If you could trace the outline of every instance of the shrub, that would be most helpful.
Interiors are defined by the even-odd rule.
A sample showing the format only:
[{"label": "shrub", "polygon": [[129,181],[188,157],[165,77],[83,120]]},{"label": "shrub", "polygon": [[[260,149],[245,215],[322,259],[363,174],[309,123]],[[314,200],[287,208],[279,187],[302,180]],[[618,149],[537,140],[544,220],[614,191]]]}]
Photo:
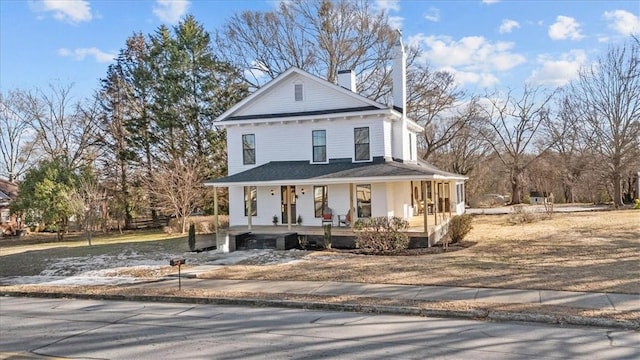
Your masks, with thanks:
[{"label": "shrub", "polygon": [[194,251],[196,246],[196,235],[195,224],[191,223],[189,227],[188,236],[188,241],[189,249],[192,251]]},{"label": "shrub", "polygon": [[509,217],[509,223],[516,225],[530,223],[536,220],[535,214],[529,212],[525,209],[523,205],[514,205],[513,210]]},{"label": "shrub", "polygon": [[366,250],[374,254],[391,253],[401,251],[407,249],[409,244],[409,237],[405,232],[408,228],[408,222],[398,217],[377,217],[368,219],[359,219],[355,222],[354,227],[357,231],[356,236],[356,246],[361,249]]},{"label": "shrub", "polygon": [[472,228],[472,216],[468,214],[454,216],[451,220],[448,227],[449,233],[450,238],[452,243],[456,243],[463,240],[465,236],[469,233]]},{"label": "shrub", "polygon": [[640,199],[635,199],[634,202],[634,209],[640,209]]}]

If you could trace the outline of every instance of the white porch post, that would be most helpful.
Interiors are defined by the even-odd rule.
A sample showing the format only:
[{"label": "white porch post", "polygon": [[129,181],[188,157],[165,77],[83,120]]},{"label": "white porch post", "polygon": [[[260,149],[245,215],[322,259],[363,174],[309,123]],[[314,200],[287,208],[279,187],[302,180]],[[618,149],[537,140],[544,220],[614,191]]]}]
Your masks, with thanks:
[{"label": "white porch post", "polygon": [[216,242],[219,237],[219,233],[218,204],[218,196],[217,189],[214,185],[213,187],[214,199],[214,223],[216,234]]},{"label": "white porch post", "polygon": [[349,187],[349,210],[351,214],[350,225],[351,229],[353,229],[355,223],[356,215],[354,207],[354,200],[353,202],[354,194],[354,184],[350,182]]},{"label": "white porch post", "polygon": [[[248,205],[247,209],[248,213],[247,220],[248,230],[251,231],[252,229],[252,187],[248,185],[248,196],[244,199],[247,201]],[[256,187],[256,192],[257,192],[257,188]],[[257,197],[257,193],[256,194]]]},{"label": "white porch post", "polygon": [[430,246],[430,240],[428,239],[429,235],[428,228],[428,205],[426,202],[426,181],[421,181],[421,189],[423,205],[423,217],[424,231],[427,235],[427,242],[429,248]]},{"label": "white porch post", "polygon": [[434,180],[432,189],[433,191],[434,213],[434,225],[438,225],[438,215],[439,203],[438,182]]},{"label": "white porch post", "polygon": [[454,203],[453,198],[453,189],[454,187],[451,181],[449,181],[448,184],[449,191],[448,195],[449,201],[449,208],[448,206],[449,218],[453,217],[452,216],[452,208]]},{"label": "white porch post", "polygon": [[291,198],[290,185],[287,185],[286,188],[286,196],[287,216],[287,220],[288,230],[291,230],[291,222],[292,224],[291,217]]}]

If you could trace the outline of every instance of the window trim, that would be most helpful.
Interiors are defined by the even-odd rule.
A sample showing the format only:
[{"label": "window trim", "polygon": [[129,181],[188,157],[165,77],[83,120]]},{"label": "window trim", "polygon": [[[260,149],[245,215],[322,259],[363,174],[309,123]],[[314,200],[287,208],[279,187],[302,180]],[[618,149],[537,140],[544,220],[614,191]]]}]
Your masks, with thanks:
[{"label": "window trim", "polygon": [[[253,133],[249,134],[242,134],[242,155],[243,165],[255,165],[256,163],[256,144],[255,135],[256,134]],[[247,144],[246,140],[245,142],[245,137],[249,137],[250,135],[252,138],[253,148],[245,148],[245,144]],[[253,153],[253,162],[249,162],[247,157],[246,154],[247,151],[252,151]]]},{"label": "window trim", "polygon": [[[371,146],[371,134],[370,127],[368,126],[365,126],[361,127],[355,127],[354,130],[354,148],[353,161],[356,162],[368,162],[372,161]],[[356,131],[361,130],[366,128],[367,132],[367,141],[368,142],[359,144],[357,142]],[[367,146],[368,154],[368,158],[366,159],[359,159],[357,158],[358,154],[358,145],[362,146],[366,144]]]},{"label": "window trim", "polygon": [[[315,129],[317,130],[312,130],[312,139],[311,146],[312,150],[311,155],[311,163],[315,163],[317,164],[324,163],[328,163],[327,144],[327,133],[326,129]],[[315,145],[314,142],[315,139],[314,134],[317,132],[323,132],[324,134],[324,145]],[[315,153],[316,147],[324,147],[324,160],[320,161],[316,161],[315,158]]]}]

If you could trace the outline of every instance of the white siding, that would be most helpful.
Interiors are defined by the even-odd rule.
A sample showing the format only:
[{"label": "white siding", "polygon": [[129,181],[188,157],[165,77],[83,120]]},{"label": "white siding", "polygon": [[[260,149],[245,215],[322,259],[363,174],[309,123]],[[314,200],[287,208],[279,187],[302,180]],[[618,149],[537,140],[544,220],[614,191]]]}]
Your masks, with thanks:
[{"label": "white siding", "polygon": [[[296,74],[292,74],[289,78],[285,79],[261,96],[255,99],[249,104],[232,115],[239,116],[265,114],[299,112],[369,106],[370,104],[363,100],[356,97],[348,96],[341,92],[338,86],[322,82],[314,81]],[[303,101],[295,101],[294,96],[294,84],[302,84],[303,88]]]},{"label": "white siding", "polygon": [[[272,161],[292,161],[299,160],[310,161],[312,157],[312,140],[311,136],[312,130],[326,130],[327,140],[327,155],[329,159],[344,158],[354,158],[354,127],[370,127],[370,135],[371,153],[373,157],[384,156],[385,152],[383,120],[375,119],[359,119],[321,120],[314,122],[303,122],[299,123],[291,122],[266,125],[232,126],[227,129],[228,163],[228,174],[232,175]],[[243,165],[242,150],[242,134],[255,134],[256,150],[256,165]]]}]

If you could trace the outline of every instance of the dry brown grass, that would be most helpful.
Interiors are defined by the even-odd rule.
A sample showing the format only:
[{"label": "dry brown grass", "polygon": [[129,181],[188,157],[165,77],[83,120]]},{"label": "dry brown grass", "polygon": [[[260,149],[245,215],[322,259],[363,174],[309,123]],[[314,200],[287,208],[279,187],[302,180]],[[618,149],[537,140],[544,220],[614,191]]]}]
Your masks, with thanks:
[{"label": "dry brown grass", "polygon": [[640,210],[623,210],[598,212],[554,214],[553,218],[520,225],[509,225],[509,215],[483,215],[474,217],[474,228],[467,237],[467,245],[473,245],[457,251],[440,251],[414,256],[372,256],[341,252],[316,252],[310,261],[284,265],[258,265],[238,264],[204,275],[211,278],[230,279],[308,280],[423,285],[436,285],[528,289],[542,289],[640,294]]}]

